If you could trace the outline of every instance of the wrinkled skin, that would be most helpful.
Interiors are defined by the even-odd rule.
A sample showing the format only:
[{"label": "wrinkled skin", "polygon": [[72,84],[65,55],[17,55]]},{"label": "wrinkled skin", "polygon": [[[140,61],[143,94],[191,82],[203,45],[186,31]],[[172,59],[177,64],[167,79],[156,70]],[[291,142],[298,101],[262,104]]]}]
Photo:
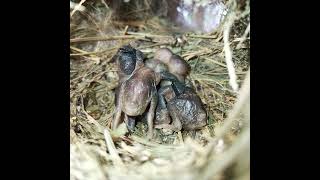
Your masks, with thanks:
[{"label": "wrinkled skin", "polygon": [[[158,104],[156,112],[155,128],[160,128],[169,129],[177,132],[182,129],[187,130],[196,130],[200,129],[207,124],[207,116],[206,111],[200,99],[197,95],[195,91],[189,87],[187,87],[183,84],[175,77],[170,77],[167,79],[172,81],[172,85],[164,86],[160,88],[158,92],[159,96]],[[173,122],[170,124],[168,123]]]},{"label": "wrinkled skin", "polygon": [[133,48],[129,45],[128,45],[120,48],[117,53],[113,58],[116,59],[117,69],[118,67],[117,71],[119,76],[119,84],[120,84],[131,76],[134,70],[138,69],[143,66],[144,63],[143,62],[144,56],[142,52]]},{"label": "wrinkled skin", "polygon": [[[144,66],[143,60],[143,56],[141,52],[135,49],[130,46],[125,46],[119,50],[116,56],[117,60],[119,79],[120,83],[118,89],[116,89],[116,113],[112,125],[113,130],[118,127],[120,123],[124,120],[131,131],[134,129],[136,117],[142,115],[146,112],[148,127],[148,137],[152,139],[153,131],[153,124],[157,102],[158,97],[156,87],[159,82],[161,77],[159,73],[155,73],[151,68]],[[124,119],[122,118],[122,114],[124,114]]]},{"label": "wrinkled skin", "polygon": [[[158,101],[156,112],[155,124],[169,124],[171,121],[170,115],[166,106],[162,106],[161,104],[165,104],[166,103],[163,98],[160,97],[160,99],[158,96],[158,100],[162,100],[160,101],[162,102]],[[153,70],[158,73],[163,72],[168,72],[168,66],[162,62],[156,59],[148,59],[150,60],[146,60],[145,65]],[[171,85],[171,81],[170,80],[163,79],[160,83],[160,87],[169,86]],[[158,95],[159,97],[159,92],[158,91]],[[171,94],[173,94],[172,92]]]},{"label": "wrinkled skin", "polygon": [[[149,59],[145,61],[145,66],[146,66],[154,70],[155,73],[160,73],[169,71],[168,70],[168,66],[160,61],[156,59]],[[164,79],[160,81],[160,86],[170,85],[171,83],[172,82]]]},{"label": "wrinkled skin", "polygon": [[120,88],[116,110],[118,111],[116,113],[113,127],[117,127],[121,121],[121,113],[123,112],[126,116],[131,118],[127,124],[130,128],[136,124],[133,122],[133,117],[139,116],[143,114],[147,109],[148,105],[151,104],[147,113],[148,133],[148,137],[152,137],[153,123],[154,115],[157,102],[157,93],[156,88],[157,82],[156,80],[157,78],[155,74],[150,68],[142,67],[136,71],[126,80],[122,83]]},{"label": "wrinkled skin", "polygon": [[[117,70],[119,78],[119,84],[117,88],[115,90],[115,105],[116,107],[120,106],[119,102],[119,98],[120,90],[122,83],[128,79],[132,74],[135,70],[141,68],[143,65],[143,61],[144,57],[142,52],[133,48],[129,45],[120,48],[117,53],[113,58],[116,62]],[[127,125],[128,129],[133,132],[135,125],[135,117],[129,116],[125,114],[121,114],[120,119],[121,123],[124,120]],[[115,127],[115,124],[111,126]]]},{"label": "wrinkled skin", "polygon": [[154,59],[161,62],[167,66],[167,69],[170,73],[175,75],[179,80],[179,81],[184,82],[185,80],[185,78],[189,73],[191,69],[190,65],[181,57],[179,55],[173,54],[173,53],[170,49],[166,48],[160,48],[155,52]]},{"label": "wrinkled skin", "polygon": [[[119,76],[119,86],[116,90],[116,114],[112,126],[113,129],[117,127],[122,121],[125,121],[129,130],[133,131],[137,117],[146,114],[148,125],[148,137],[151,138],[153,133],[153,123],[155,118],[156,128],[164,128],[178,131],[183,128],[187,130],[194,130],[200,128],[206,124],[206,115],[200,99],[192,89],[188,88],[184,85],[184,79],[190,67],[186,66],[187,63],[181,58],[173,55],[167,54],[170,58],[175,57],[175,60],[168,60],[173,63],[166,64],[158,60],[143,62],[143,53],[129,46],[125,46],[119,50],[116,56]],[[161,87],[159,90],[159,97],[157,92],[156,87],[160,80],[162,81]]]},{"label": "wrinkled skin", "polygon": [[190,130],[196,130],[201,128],[207,124],[207,115],[204,107],[200,99],[194,91],[190,88],[184,85],[186,76],[187,76],[191,69],[188,63],[179,56],[174,54],[167,48],[162,48],[155,52],[154,59],[145,64],[156,71],[169,72],[165,76],[165,80],[162,80],[161,86],[158,92],[158,102],[156,111],[155,128],[160,128],[169,129],[175,131],[180,131],[181,129]]}]

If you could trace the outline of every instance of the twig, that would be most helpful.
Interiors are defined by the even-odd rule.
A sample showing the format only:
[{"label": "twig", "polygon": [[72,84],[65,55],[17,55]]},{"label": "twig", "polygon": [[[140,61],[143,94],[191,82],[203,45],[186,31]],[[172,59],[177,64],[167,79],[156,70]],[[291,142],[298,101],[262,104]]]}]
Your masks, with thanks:
[{"label": "twig", "polygon": [[[128,27],[130,26],[126,25],[124,30],[122,34],[122,35],[126,35],[128,30]],[[120,42],[120,44],[123,44],[123,39],[121,39]]]},{"label": "twig", "polygon": [[199,56],[200,56],[212,53],[213,51],[209,49],[202,49],[204,50],[200,50],[195,52],[187,53],[182,55],[183,58],[188,61],[189,60],[194,57]]},{"label": "twig", "polygon": [[91,55],[104,53],[110,51],[112,51],[118,49],[118,47],[114,47],[99,51],[87,52],[77,48],[75,48],[71,46],[70,48],[79,52],[83,52],[81,53],[74,53],[69,55],[72,56],[78,56]]},{"label": "twig", "polygon": [[219,36],[217,35],[211,36],[207,35],[186,35],[186,37],[196,38],[211,39],[215,39]]},{"label": "twig", "polygon": [[[224,72],[219,73],[221,72],[212,72],[208,71],[207,73],[203,73],[203,74],[214,75],[228,75],[228,72],[224,73]],[[238,72],[235,74],[240,75],[244,75],[247,73],[245,72]]]},{"label": "twig", "polygon": [[184,144],[184,141],[180,130],[178,133],[178,137],[181,144]]},{"label": "twig", "polygon": [[144,49],[153,47],[158,46],[171,44],[168,42],[160,42],[158,43],[157,43],[150,45],[142,46],[138,48],[140,49]]},{"label": "twig", "polygon": [[224,64],[214,60],[210,58],[204,57],[204,59],[208,60],[223,67],[227,68],[227,65]]},{"label": "twig", "polygon": [[83,54],[89,53],[88,52],[72,46],[70,46],[70,49],[77,51]]},{"label": "twig", "polygon": [[246,128],[243,133],[239,135],[239,136],[232,146],[227,150],[218,156],[217,155],[215,160],[210,162],[206,168],[201,179],[210,179],[226,168],[229,165],[237,158],[239,154],[245,152],[245,150],[249,147],[250,143],[250,129]]},{"label": "twig", "polygon": [[216,96],[222,97],[222,95],[216,91],[215,92],[214,88],[210,88],[207,84],[206,86],[207,83],[203,82],[206,80],[200,80],[202,79],[193,78],[196,80],[200,82],[200,84],[201,82],[203,86],[208,88],[208,90],[209,88],[212,93],[213,94],[218,95]]},{"label": "twig", "polygon": [[84,11],[86,8],[83,6],[82,5],[78,7],[78,4],[71,1],[70,2],[70,9],[72,9],[79,8],[76,10],[80,11]]},{"label": "twig", "polygon": [[97,37],[90,37],[80,38],[70,39],[70,41],[71,43],[78,42],[96,41],[103,41],[114,40],[131,39],[139,39],[144,37],[140,36],[135,36],[125,35],[122,35],[118,36],[113,36]]},{"label": "twig", "polygon": [[127,24],[123,32],[123,35],[126,35],[127,34],[128,28],[129,26]]},{"label": "twig", "polygon": [[119,21],[112,21],[112,24],[120,26],[128,25],[130,26],[142,28],[146,26],[143,25],[146,23],[143,21],[127,21],[123,22]]},{"label": "twig", "polygon": [[102,130],[103,128],[103,126],[98,123],[92,116],[87,113],[84,107],[83,101],[83,97],[81,95],[81,108],[83,112],[86,116],[88,121],[90,122],[99,128],[99,130]]},{"label": "twig", "polygon": [[229,21],[226,22],[223,34],[224,46],[225,58],[229,75],[229,83],[233,90],[236,92],[238,91],[238,85],[236,81],[237,79],[237,75],[236,77],[234,65],[232,61],[232,50],[230,49],[229,40],[229,36],[231,28],[235,19],[235,14],[233,13],[231,13],[229,17],[230,18]]},{"label": "twig", "polygon": [[229,111],[228,117],[225,121],[223,126],[219,129],[217,130],[216,135],[217,138],[220,138],[230,130],[234,121],[242,108],[246,102],[247,103],[250,99],[250,68],[247,73],[246,77],[240,90],[238,99],[233,108],[230,112]]},{"label": "twig", "polygon": [[[87,0],[81,0],[79,4],[75,6],[74,7],[73,12],[72,10],[71,17],[72,17],[75,12],[79,10],[80,11],[84,11],[85,10],[84,6],[81,5]],[[70,7],[72,7],[72,3],[70,0]]]},{"label": "twig", "polygon": [[172,36],[164,35],[159,35],[151,34],[143,33],[131,32],[127,32],[127,34],[132,35],[136,35],[146,37],[153,37],[168,38],[172,38]]},{"label": "twig", "polygon": [[131,136],[132,139],[137,142],[151,147],[158,147],[167,148],[171,148],[175,149],[176,148],[182,147],[183,146],[179,146],[165,145],[151,142],[137,136]]},{"label": "twig", "polygon": [[104,129],[104,135],[107,147],[108,150],[115,164],[120,165],[123,167],[124,167],[124,164],[121,159],[116,149],[111,136],[109,131],[106,129]]},{"label": "twig", "polygon": [[237,46],[236,49],[239,49],[240,47],[240,46],[246,38],[248,34],[250,31],[250,23],[249,23],[243,35],[240,39],[240,41]]},{"label": "twig", "polygon": [[190,76],[191,78],[196,80],[200,82],[200,81],[203,82],[203,81],[212,82],[218,85],[222,88],[225,88],[222,84],[214,79],[207,77],[202,74],[198,74],[194,75],[191,74]]}]

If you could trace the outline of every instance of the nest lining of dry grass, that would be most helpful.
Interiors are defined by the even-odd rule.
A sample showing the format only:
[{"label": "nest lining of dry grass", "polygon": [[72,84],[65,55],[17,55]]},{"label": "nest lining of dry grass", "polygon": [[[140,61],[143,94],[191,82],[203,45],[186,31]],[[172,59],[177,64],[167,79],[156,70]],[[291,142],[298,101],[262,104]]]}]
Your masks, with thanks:
[{"label": "nest lining of dry grass", "polygon": [[[178,179],[249,179],[249,141],[250,133],[249,99],[250,85],[246,86],[244,82],[246,76],[248,82],[250,44],[248,38],[244,36],[251,17],[247,15],[238,19],[246,10],[237,10],[237,6],[233,7],[235,21],[231,27],[229,39],[237,82],[240,86],[240,93],[235,93],[229,83],[229,74],[225,58],[225,47],[223,35],[225,28],[224,23],[214,32],[206,34],[190,33],[184,33],[174,36],[170,31],[170,26],[165,24],[163,20],[156,18],[140,21],[121,22],[112,20],[112,12],[101,4],[100,8],[94,8],[90,11],[73,13],[70,26],[71,31],[70,78],[70,135],[71,144],[70,161],[71,179]],[[119,47],[130,42],[150,58],[158,47],[167,47],[183,57],[191,65],[192,71],[186,82],[193,86],[204,103],[209,116],[208,125],[203,130],[195,132],[184,132],[167,135],[158,130],[156,139],[150,142],[145,139],[146,127],[145,123],[139,123],[134,134],[128,137],[124,135],[127,131],[124,127],[112,132],[107,128],[112,119],[114,108],[114,89],[117,85],[116,67],[112,61],[113,56]],[[94,7],[93,3],[81,4],[86,7]]]}]

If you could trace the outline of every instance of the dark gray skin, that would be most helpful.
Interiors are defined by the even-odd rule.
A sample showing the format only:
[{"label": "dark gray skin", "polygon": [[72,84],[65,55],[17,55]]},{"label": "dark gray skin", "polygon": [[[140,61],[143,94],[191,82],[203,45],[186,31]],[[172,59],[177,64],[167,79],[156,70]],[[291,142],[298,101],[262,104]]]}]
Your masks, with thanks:
[{"label": "dark gray skin", "polygon": [[120,88],[116,110],[117,110],[114,121],[114,127],[116,127],[120,124],[121,120],[121,113],[123,112],[127,117],[129,116],[134,117],[142,115],[146,111],[149,104],[150,104],[149,110],[147,112],[148,133],[148,137],[152,138],[153,130],[153,122],[157,101],[157,93],[156,86],[159,81],[154,72],[150,69],[146,67],[141,67],[133,72],[132,76],[131,76],[126,80],[122,83]]},{"label": "dark gray skin", "polygon": [[135,49],[129,45],[127,45],[120,48],[115,56],[112,58],[116,60],[116,61],[119,78],[119,84],[122,84],[122,82],[128,79],[132,74],[134,70],[138,69],[143,66],[144,62],[143,63],[144,56],[142,52],[138,50]]},{"label": "dark gray skin", "polygon": [[[133,131],[135,124],[136,117],[146,114],[147,121],[148,125],[148,137],[152,139],[153,131],[153,125],[156,107],[158,98],[156,86],[160,81],[163,77],[161,72],[157,73],[152,69],[144,65],[143,60],[143,56],[142,52],[135,49],[130,46],[121,47],[115,57],[117,60],[119,79],[119,86],[116,90],[116,113],[112,125],[113,129],[117,128],[122,121],[125,121],[129,130]],[[148,106],[150,108],[147,110]],[[124,118],[121,116],[124,115]]]},{"label": "dark gray skin", "polygon": [[[156,111],[155,128],[160,128],[169,129],[177,132],[182,129],[187,130],[196,130],[200,129],[207,124],[207,115],[205,109],[201,100],[193,89],[189,87],[185,86],[184,82],[186,77],[190,70],[190,66],[179,56],[173,54],[169,49],[165,48],[161,48],[156,52],[153,60],[149,60],[146,64],[148,67],[153,68],[157,72],[170,72],[168,73],[163,73],[164,77],[167,82],[160,84],[162,85],[158,91],[158,102]],[[171,81],[172,83],[168,85],[168,81]]]},{"label": "dark gray skin", "polygon": [[[119,103],[119,98],[120,88],[123,82],[127,80],[131,76],[134,71],[134,70],[138,69],[143,66],[143,62],[144,56],[142,52],[133,48],[129,45],[127,45],[120,48],[117,53],[113,58],[116,62],[117,66],[117,70],[119,78],[119,84],[117,88],[115,90],[115,105],[116,107],[120,106]],[[121,123],[124,120],[127,125],[128,129],[132,132],[134,130],[136,122],[136,117],[132,116],[129,116],[125,114],[123,118],[123,114],[121,114],[120,119]],[[114,124],[113,127],[115,126]]]},{"label": "dark gray skin", "polygon": [[[158,104],[156,112],[155,128],[160,128],[169,129],[177,132],[182,129],[187,130],[197,130],[203,128],[207,123],[207,116],[206,111],[201,100],[197,95],[195,91],[191,88],[186,86],[182,83],[174,76],[168,73],[166,80],[172,81],[172,85],[165,86],[161,87],[158,91]],[[173,122],[170,124],[168,123]]]},{"label": "dark gray skin", "polygon": [[[184,66],[186,63],[180,57],[176,58],[178,56],[169,56],[174,60],[170,60],[169,67],[160,61],[147,61],[145,66],[143,62],[143,53],[129,46],[125,46],[119,49],[116,55],[119,79],[119,86],[116,90],[116,114],[112,126],[113,129],[117,127],[122,121],[125,121],[129,130],[133,131],[137,116],[144,114],[146,114],[149,129],[148,130],[148,135],[151,139],[153,127],[154,111],[157,105],[155,122],[156,124],[156,128],[164,128],[178,131],[183,128],[187,130],[193,130],[198,129],[206,125],[206,115],[200,99],[192,89],[185,86],[183,82],[189,67]],[[165,82],[159,90],[159,98],[156,91],[156,86],[160,81]],[[146,107],[150,104],[149,110],[146,112]],[[168,69],[172,71],[175,75],[171,74]],[[172,85],[167,84],[172,81]],[[186,107],[188,108],[181,109],[181,107]],[[170,123],[172,118],[172,123]]]},{"label": "dark gray skin", "polygon": [[[170,115],[166,106],[162,105],[166,103],[162,101],[164,100],[162,97],[159,97],[159,91],[158,94],[158,102],[157,106],[156,111],[155,125],[162,124],[169,124],[171,121]],[[146,60],[145,65],[150,68],[154,70],[155,72],[159,73],[168,71],[168,66],[160,61],[156,59],[148,59],[150,60]],[[170,86],[172,81],[163,79],[160,83],[160,87]],[[174,78],[176,77],[172,77],[170,78]],[[159,101],[160,99],[161,101]]]}]

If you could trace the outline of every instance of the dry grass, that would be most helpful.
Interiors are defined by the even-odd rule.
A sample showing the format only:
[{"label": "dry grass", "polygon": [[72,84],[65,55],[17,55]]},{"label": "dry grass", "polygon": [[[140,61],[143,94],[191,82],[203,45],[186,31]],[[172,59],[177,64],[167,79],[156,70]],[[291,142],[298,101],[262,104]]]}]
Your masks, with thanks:
[{"label": "dry grass", "polygon": [[[70,53],[70,135],[71,144],[70,161],[71,179],[194,179],[249,179],[250,175],[249,167],[250,163],[249,147],[250,143],[250,94],[249,57],[250,47],[248,35],[250,28],[249,6],[244,10],[240,11],[234,1],[229,2],[230,12],[228,18],[216,31],[206,34],[183,33],[178,36],[171,33],[169,24],[165,24],[163,20],[156,18],[125,22],[112,20],[112,12],[103,4],[88,2],[81,4],[86,8],[85,12],[75,11],[71,18]],[[167,135],[160,131],[156,131],[156,139],[151,142],[146,140],[146,127],[145,123],[139,123],[135,133],[130,136],[125,136],[126,130],[125,126],[115,131],[110,131],[108,127],[112,119],[114,111],[114,92],[118,79],[115,66],[111,59],[119,47],[128,43],[133,44],[150,58],[158,47],[168,47],[188,61],[192,68],[191,74],[188,78],[187,83],[193,86],[204,103],[209,116],[208,125],[202,130],[195,132],[185,132]],[[239,91],[235,92],[229,84],[229,74],[232,73],[239,87]],[[226,58],[233,61],[234,72],[230,72]],[[151,3],[147,0],[133,8],[147,7]],[[228,47],[223,36],[227,30],[229,41]],[[230,23],[229,18],[234,19],[234,23]],[[141,11],[132,11],[133,14]]]}]

